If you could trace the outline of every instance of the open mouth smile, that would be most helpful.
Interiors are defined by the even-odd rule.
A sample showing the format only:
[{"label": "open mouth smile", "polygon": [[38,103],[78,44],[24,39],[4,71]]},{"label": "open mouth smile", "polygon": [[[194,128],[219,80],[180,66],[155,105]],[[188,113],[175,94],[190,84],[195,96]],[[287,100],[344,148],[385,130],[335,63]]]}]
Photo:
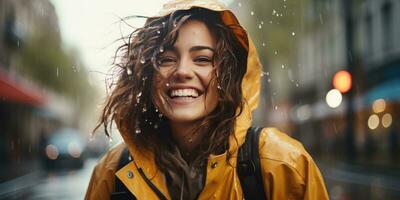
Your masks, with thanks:
[{"label": "open mouth smile", "polygon": [[168,96],[172,102],[180,104],[185,103],[189,103],[194,101],[198,99],[202,94],[202,92],[196,89],[192,88],[173,88],[167,91]]}]

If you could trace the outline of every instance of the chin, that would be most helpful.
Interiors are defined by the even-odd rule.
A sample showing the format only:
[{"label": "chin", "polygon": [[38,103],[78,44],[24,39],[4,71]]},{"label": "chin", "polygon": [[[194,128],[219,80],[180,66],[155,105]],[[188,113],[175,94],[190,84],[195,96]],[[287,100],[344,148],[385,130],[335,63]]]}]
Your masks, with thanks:
[{"label": "chin", "polygon": [[207,115],[205,114],[197,114],[191,110],[190,111],[180,112],[176,112],[167,117],[173,122],[194,122],[198,121],[202,119]]}]

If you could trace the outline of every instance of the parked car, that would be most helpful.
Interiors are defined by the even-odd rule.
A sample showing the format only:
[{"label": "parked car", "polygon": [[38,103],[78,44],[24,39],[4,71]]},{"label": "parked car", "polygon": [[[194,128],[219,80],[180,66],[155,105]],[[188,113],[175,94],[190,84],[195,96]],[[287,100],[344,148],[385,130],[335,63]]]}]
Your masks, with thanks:
[{"label": "parked car", "polygon": [[44,148],[45,156],[44,163],[46,168],[79,168],[83,167],[84,161],[84,154],[86,145],[85,141],[78,130],[70,128],[63,128],[57,130],[51,134],[47,139],[46,144]]}]

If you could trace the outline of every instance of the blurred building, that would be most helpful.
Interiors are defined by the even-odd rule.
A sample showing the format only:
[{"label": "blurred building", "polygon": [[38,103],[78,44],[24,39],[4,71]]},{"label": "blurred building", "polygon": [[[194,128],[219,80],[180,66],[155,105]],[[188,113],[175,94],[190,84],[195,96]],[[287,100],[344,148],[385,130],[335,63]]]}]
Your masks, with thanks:
[{"label": "blurred building", "polygon": [[[35,81],[20,74],[17,69],[21,63],[16,62],[17,56],[25,45],[36,35],[41,32],[50,32],[54,39],[60,43],[60,38],[58,20],[55,10],[51,3],[47,0],[28,1],[18,0],[0,0],[0,123],[0,131],[2,139],[0,141],[0,160],[1,164],[0,181],[6,180],[35,169],[37,160],[41,153],[42,146],[48,133],[61,125],[64,119],[60,117],[59,113],[64,112],[68,114],[60,116],[68,116],[71,107],[69,102],[65,101],[61,96],[49,90]],[[31,66],[23,66],[22,67],[28,68]],[[54,107],[54,102],[58,103]]]},{"label": "blurred building", "polygon": [[[355,150],[356,162],[370,165],[391,166],[399,160],[399,139],[400,129],[399,125],[400,91],[400,45],[400,37],[400,2],[395,0],[380,0],[326,1],[314,0],[304,10],[303,20],[307,22],[304,30],[298,41],[298,55],[292,65],[296,67],[294,75],[299,82],[299,87],[292,92],[292,101],[291,118],[295,125],[299,137],[307,147],[314,151],[335,159],[343,159],[349,152],[344,148],[349,141]],[[336,98],[338,105],[333,107],[327,105],[327,93],[334,88],[332,83],[335,73],[341,70],[351,71],[352,82],[351,95],[344,92],[340,98]],[[346,118],[350,108],[352,118]],[[347,132],[346,127],[351,128],[351,133]],[[350,12],[346,13],[345,7],[349,8]],[[345,134],[351,134],[352,140]],[[346,18],[347,13],[350,17]]]}]

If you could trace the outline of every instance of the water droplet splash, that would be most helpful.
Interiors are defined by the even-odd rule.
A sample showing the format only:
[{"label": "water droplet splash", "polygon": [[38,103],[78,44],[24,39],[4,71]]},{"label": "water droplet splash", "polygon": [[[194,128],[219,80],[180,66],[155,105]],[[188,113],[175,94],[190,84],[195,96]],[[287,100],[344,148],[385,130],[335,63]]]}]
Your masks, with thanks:
[{"label": "water droplet splash", "polygon": [[145,64],[146,61],[144,57],[143,56],[140,60],[141,65],[142,64]]}]

